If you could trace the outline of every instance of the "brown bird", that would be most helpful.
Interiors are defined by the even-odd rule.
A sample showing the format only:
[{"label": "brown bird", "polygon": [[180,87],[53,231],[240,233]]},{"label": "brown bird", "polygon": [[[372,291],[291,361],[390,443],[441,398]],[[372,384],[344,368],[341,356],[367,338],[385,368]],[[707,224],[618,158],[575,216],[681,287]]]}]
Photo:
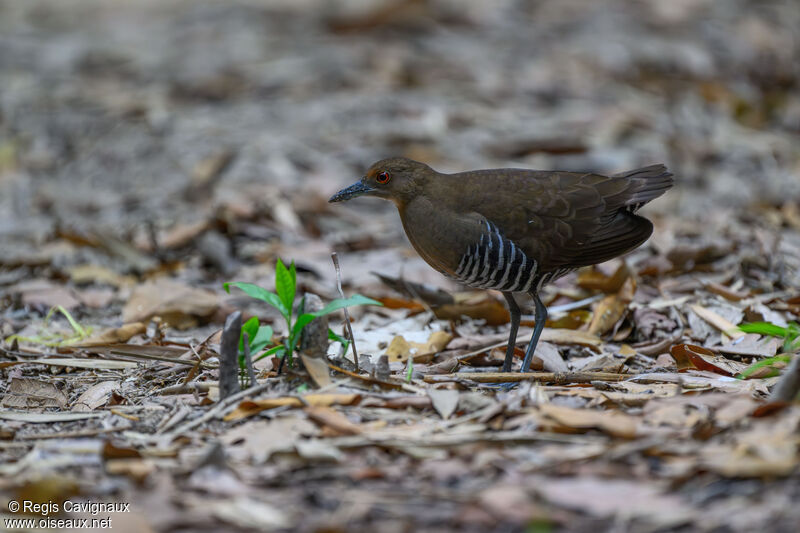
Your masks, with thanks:
[{"label": "brown bird", "polygon": [[538,294],[543,285],[581,267],[600,263],[635,249],[647,240],[653,229],[652,222],[635,214],[641,206],[661,195],[673,185],[672,176],[663,165],[652,165],[609,177],[591,173],[505,169],[476,170],[451,174],[439,173],[425,164],[404,158],[389,158],[374,163],[360,181],[336,193],[328,202],[346,201],[358,196],[373,196],[390,200],[397,206],[404,229],[412,245],[425,261],[442,274],[471,287],[501,291],[509,304],[511,327],[503,371],[510,371],[520,319],[520,311],[512,292],[528,292],[535,302],[535,328],[520,371],[527,372],[547,317],[547,311]]}]

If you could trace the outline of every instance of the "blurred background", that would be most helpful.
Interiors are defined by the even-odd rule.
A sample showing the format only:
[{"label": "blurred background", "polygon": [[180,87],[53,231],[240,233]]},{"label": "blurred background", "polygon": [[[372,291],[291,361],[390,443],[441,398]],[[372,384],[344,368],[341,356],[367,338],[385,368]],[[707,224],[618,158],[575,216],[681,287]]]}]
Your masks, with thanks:
[{"label": "blurred background", "polygon": [[[78,489],[99,503],[116,493],[133,511],[114,515],[115,531],[220,531],[220,520],[244,530],[357,531],[443,531],[449,523],[466,531],[690,531],[732,531],[797,530],[797,408],[756,420],[753,397],[767,395],[767,379],[737,380],[727,377],[755,359],[701,361],[727,376],[674,374],[684,360],[665,352],[686,342],[743,358],[775,356],[781,339],[731,341],[722,332],[744,321],[765,321],[784,328],[800,314],[800,0],[0,0],[0,412],[25,404],[28,413],[11,413],[0,424],[0,500],[37,496],[47,503]],[[538,352],[547,371],[655,372],[662,377],[624,387],[519,387],[513,391],[460,391],[456,423],[452,390],[416,388],[408,403],[378,403],[375,384],[322,386],[324,392],[368,390],[362,404],[311,416],[284,403],[247,424],[200,418],[201,407],[215,401],[216,368],[172,364],[175,358],[216,357],[216,333],[234,309],[274,327],[276,344],[286,329],[279,312],[237,290],[225,294],[223,281],[248,281],[272,290],[277,257],[297,264],[298,293],[315,292],[326,302],[339,296],[330,251],[339,252],[345,293],[380,298],[386,304],[350,310],[365,378],[373,357],[394,349],[391,370],[406,378],[451,371],[459,358],[466,370],[498,368],[505,351],[483,349],[507,338],[509,317],[499,293],[466,293],[426,265],[409,246],[393,205],[369,198],[331,205],[329,195],[359,179],[370,164],[386,156],[408,156],[444,172],[507,166],[612,173],[664,162],[677,178],[675,188],[642,210],[656,225],[652,239],[625,258],[570,275],[547,287],[543,295],[563,343]],[[292,373],[269,380],[269,398],[294,401],[310,385]],[[435,285],[449,292],[403,290],[395,278],[383,284],[372,272]],[[94,422],[56,416],[45,426],[34,410],[53,405],[69,416],[93,415]],[[347,449],[334,435],[377,440]],[[264,358],[255,369],[275,377],[276,359]],[[341,335],[345,323],[332,314],[330,326]],[[594,353],[575,337],[597,339]],[[392,387],[379,397],[403,400]]]},{"label": "blurred background", "polygon": [[[444,172],[501,166],[614,172],[663,161],[677,175],[677,189],[648,208],[650,215],[668,214],[710,233],[729,222],[730,215],[765,206],[798,225],[797,205],[786,202],[800,196],[800,5],[794,0],[756,1],[734,0],[561,0],[557,1],[483,0],[43,1],[0,1],[0,264],[6,285],[45,265],[68,279],[76,265],[105,264],[115,273],[145,273],[174,264],[205,266],[189,276],[208,281],[209,271],[259,278],[240,267],[263,263],[277,255],[294,257],[307,271],[322,260],[319,276],[330,278],[328,253],[331,248],[355,251],[400,245],[400,256],[413,259],[392,206],[366,199],[343,206],[326,204],[329,194],[359,178],[372,161],[398,154],[421,160]],[[420,276],[445,284],[432,270],[418,263]],[[398,262],[383,254],[379,263],[396,272]],[[352,264],[345,277],[376,266]]]}]

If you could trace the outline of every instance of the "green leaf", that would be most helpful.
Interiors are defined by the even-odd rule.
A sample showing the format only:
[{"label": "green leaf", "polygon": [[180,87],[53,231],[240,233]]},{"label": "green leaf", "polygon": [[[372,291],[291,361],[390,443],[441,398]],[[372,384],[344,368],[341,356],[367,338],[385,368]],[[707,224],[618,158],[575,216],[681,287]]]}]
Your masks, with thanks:
[{"label": "green leaf", "polygon": [[317,318],[317,313],[304,313],[299,316],[295,322],[291,332],[290,337],[300,337],[300,333],[307,324],[316,318]]},{"label": "green leaf", "polygon": [[271,355],[275,355],[280,358],[284,357],[287,351],[285,345],[278,345],[266,351],[254,359],[256,360],[260,360]]},{"label": "green leaf", "polygon": [[413,357],[409,357],[407,361],[406,382],[409,383],[411,382],[413,374]]},{"label": "green leaf", "polygon": [[251,354],[259,351],[265,347],[272,342],[273,330],[270,326],[266,325],[262,325],[253,339],[250,344],[250,350]]},{"label": "green leaf", "polygon": [[[740,379],[745,379],[761,368],[769,366],[777,362],[783,362],[788,364],[791,360],[791,356],[787,355],[780,355],[765,359],[751,365],[745,369],[735,378]],[[774,374],[764,377],[771,377],[774,375],[779,375],[781,371],[775,370]]]},{"label": "green leaf", "polygon": [[55,308],[64,315],[72,328],[81,339],[88,337],[87,333],[84,329],[72,316],[63,306],[59,305]]},{"label": "green leaf", "polygon": [[343,336],[336,333],[331,329],[329,327],[328,332],[328,339],[335,342],[338,342],[342,345],[344,354],[349,350],[350,341]]},{"label": "green leaf", "polygon": [[239,282],[230,282],[224,284],[226,291],[229,291],[229,286],[232,285],[238,288],[247,294],[247,295],[260,300],[278,309],[285,318],[289,320],[290,309],[288,309],[278,295],[268,291],[263,288],[251,283]]},{"label": "green leaf", "polygon": [[239,353],[244,353],[244,336],[245,332],[248,335],[249,343],[251,349],[251,353],[253,353],[252,347],[253,345],[253,341],[256,337],[259,330],[259,321],[257,317],[253,317],[248,320],[242,325],[241,330],[239,345]]},{"label": "green leaf", "polygon": [[380,306],[383,305],[379,302],[370,298],[357,294],[356,294],[346,299],[336,299],[332,301],[322,309],[312,314],[316,317],[323,316],[329,314],[345,307],[348,307],[360,305],[376,305]]},{"label": "green leaf", "polygon": [[296,274],[294,262],[291,263],[291,270],[286,267],[282,261],[278,259],[276,264],[275,281],[275,287],[278,295],[285,308],[291,312],[296,290]]},{"label": "green leaf", "polygon": [[788,329],[782,327],[768,322],[756,322],[752,323],[741,324],[738,328],[745,333],[753,333],[778,337],[785,337],[789,335]]}]

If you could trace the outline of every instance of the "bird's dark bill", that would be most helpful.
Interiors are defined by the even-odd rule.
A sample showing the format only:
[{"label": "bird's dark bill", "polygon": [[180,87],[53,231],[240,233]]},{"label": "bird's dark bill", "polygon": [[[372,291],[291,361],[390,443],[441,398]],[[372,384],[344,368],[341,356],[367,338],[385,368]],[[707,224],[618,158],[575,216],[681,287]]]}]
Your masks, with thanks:
[{"label": "bird's dark bill", "polygon": [[332,196],[329,200],[330,203],[337,202],[346,201],[370,192],[375,190],[360,181],[346,188],[341,190]]}]

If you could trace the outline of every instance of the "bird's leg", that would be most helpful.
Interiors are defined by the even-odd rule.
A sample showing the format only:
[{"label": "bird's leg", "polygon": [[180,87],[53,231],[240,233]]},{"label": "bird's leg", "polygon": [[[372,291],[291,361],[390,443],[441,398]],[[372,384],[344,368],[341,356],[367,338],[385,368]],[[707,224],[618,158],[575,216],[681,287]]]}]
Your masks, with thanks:
[{"label": "bird's leg", "polygon": [[506,354],[502,370],[505,372],[510,372],[515,348],[516,339],[521,317],[520,309],[511,292],[503,292],[503,294],[506,299],[510,316],[510,324],[511,324],[507,348]]},{"label": "bird's leg", "polygon": [[534,301],[535,307],[535,325],[533,334],[522,364],[521,372],[528,372],[535,350],[537,344],[547,319],[547,309],[540,299],[536,291],[531,291],[531,295]]}]

